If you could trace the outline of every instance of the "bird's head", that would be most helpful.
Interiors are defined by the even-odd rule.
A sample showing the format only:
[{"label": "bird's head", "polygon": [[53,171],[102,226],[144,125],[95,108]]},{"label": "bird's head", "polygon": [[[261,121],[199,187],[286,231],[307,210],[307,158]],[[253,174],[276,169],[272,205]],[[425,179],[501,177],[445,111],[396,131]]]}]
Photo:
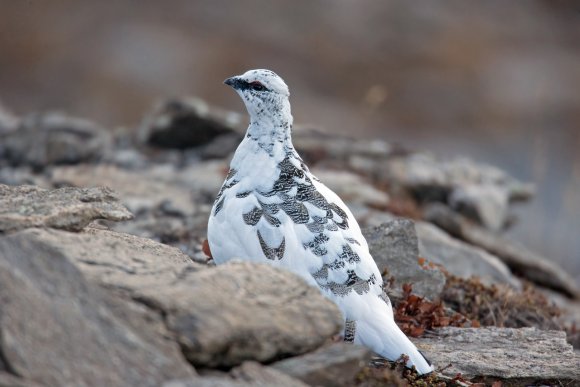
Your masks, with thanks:
[{"label": "bird's head", "polygon": [[260,122],[277,121],[277,118],[288,118],[291,120],[289,100],[289,88],[282,79],[273,71],[261,69],[247,71],[243,74],[226,79],[224,83],[235,89],[242,99],[250,115],[252,122]]}]

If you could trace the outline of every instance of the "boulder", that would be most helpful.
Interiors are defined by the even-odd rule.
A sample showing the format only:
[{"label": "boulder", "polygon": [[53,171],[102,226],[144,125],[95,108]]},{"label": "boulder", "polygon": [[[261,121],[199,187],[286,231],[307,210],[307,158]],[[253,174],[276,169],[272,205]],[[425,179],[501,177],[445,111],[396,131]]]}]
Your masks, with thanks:
[{"label": "boulder", "polygon": [[33,230],[27,231],[30,237],[52,246],[69,259],[80,269],[87,278],[109,289],[121,290],[130,295],[133,290],[150,287],[155,287],[173,282],[178,280],[182,272],[201,270],[206,270],[208,266],[195,263],[178,249],[152,240],[118,232],[93,228],[88,228],[80,233],[66,233],[56,230]]},{"label": "boulder", "polygon": [[419,240],[419,249],[420,255],[430,261],[441,265],[450,273],[456,276],[467,279],[473,276],[479,277],[484,284],[508,284],[516,289],[521,289],[521,283],[516,277],[512,275],[510,270],[499,258],[488,253],[484,250],[470,245],[452,237],[444,231],[430,223],[420,221],[415,223],[415,226]]},{"label": "boulder", "polygon": [[82,166],[70,166],[53,168],[52,179],[59,184],[65,184],[79,187],[104,186],[110,187],[120,194],[124,203],[133,213],[138,214],[152,209],[164,202],[168,202],[183,215],[192,214],[195,210],[195,204],[192,199],[189,187],[181,184],[174,177],[176,172],[174,167],[169,165],[157,165],[144,170],[138,170],[128,171],[113,165]]},{"label": "boulder", "polygon": [[48,181],[45,176],[36,174],[30,167],[24,167],[12,168],[0,167],[0,184],[11,185],[9,186],[28,185],[36,185],[41,187],[45,187],[52,186]]},{"label": "boulder", "polygon": [[198,246],[207,229],[207,222],[213,201],[223,182],[228,165],[221,161],[207,161],[180,168],[167,164],[153,165],[146,169],[126,170],[114,165],[86,166],[82,165],[54,167],[52,173],[52,179],[59,184],[79,186],[104,185],[116,190],[124,203],[136,217],[132,221],[106,225],[110,228],[120,232],[133,234],[176,246],[187,252],[190,256],[205,262],[205,256],[199,252]]},{"label": "boulder", "polygon": [[179,216],[192,216],[198,209],[198,204],[212,204],[222,184],[227,172],[227,164],[222,161],[207,161],[181,168],[168,164],[161,164],[153,165],[146,169],[126,170],[113,165],[83,166],[69,166],[57,167],[52,170],[52,179],[55,183],[81,187],[102,186],[110,187],[120,194],[125,205],[136,215],[152,210],[161,205],[173,208],[173,213]]},{"label": "boulder", "polygon": [[110,149],[112,145],[112,137],[108,131],[93,123],[84,119],[70,117],[59,113],[42,113],[40,114],[32,114],[23,118],[16,129],[0,134],[0,157],[5,159],[9,163],[16,166],[27,165],[40,171],[49,165],[58,164],[72,164],[95,161],[103,157]]},{"label": "boulder", "polygon": [[449,195],[447,202],[452,209],[474,220],[488,229],[497,231],[502,229],[508,224],[509,218],[509,204],[510,197],[504,190],[495,185],[487,184],[483,184],[479,183],[467,183],[453,188]]},{"label": "boulder", "polygon": [[320,292],[292,273],[263,264],[236,262],[210,268],[192,262],[177,249],[142,238],[98,229],[88,229],[81,233],[68,233],[55,230],[27,230],[28,237],[40,240],[76,264],[93,281],[117,291],[159,313],[187,358],[192,364],[207,367],[232,367],[248,360],[271,361],[282,357],[305,353],[319,347],[328,339],[342,330],[342,316],[335,304],[325,298]]},{"label": "boulder", "polygon": [[31,186],[12,186],[0,185],[0,232],[8,232],[33,227],[48,227],[76,231],[80,230],[96,219],[106,219],[114,221],[131,220],[132,216],[123,205],[119,203],[118,199],[113,191],[107,188],[64,188],[53,190],[49,190]]},{"label": "boulder", "polygon": [[499,234],[490,231],[466,219],[442,204],[432,204],[425,209],[425,218],[434,223],[452,235],[481,248],[498,257],[511,269],[529,280],[538,284],[561,292],[573,298],[580,299],[580,289],[573,279],[568,273],[551,261],[529,250],[519,243]]},{"label": "boulder", "polygon": [[533,195],[534,189],[532,185],[521,182],[497,168],[488,165],[478,164],[468,159],[460,158],[448,161],[442,161],[426,154],[416,153],[402,157],[393,157],[386,162],[382,178],[386,182],[394,189],[400,188],[405,189],[421,202],[441,202],[447,204],[452,209],[477,222],[486,228],[495,231],[501,230],[509,219],[509,204],[515,201],[528,200]]},{"label": "boulder", "polygon": [[[241,135],[237,134],[228,120],[215,112],[203,101],[195,98],[187,99],[173,99],[159,103],[145,119],[139,130],[139,137],[141,142],[157,147],[164,148],[185,149],[210,144],[213,140],[223,136],[230,137],[234,136],[241,140]],[[220,145],[232,146],[231,152],[237,147],[237,143],[225,140],[220,140]],[[223,152],[223,148],[219,150]]]},{"label": "boulder", "polygon": [[[19,376],[27,382],[43,385],[73,385],[78,386],[101,385],[131,385],[156,386],[167,380],[179,377],[185,378],[194,376],[195,372],[184,359],[177,344],[171,340],[160,316],[141,306],[112,295],[88,281],[62,250],[59,245],[60,237],[73,236],[77,234],[54,230],[29,229],[0,237],[0,338],[0,350],[3,367],[8,373]],[[41,237],[50,233],[55,239],[49,243]]]},{"label": "boulder", "polygon": [[194,365],[209,367],[231,367],[248,360],[267,362],[283,357],[305,353],[321,346],[326,340],[342,331],[342,316],[336,305],[325,298],[318,289],[310,286],[299,277],[289,272],[268,265],[245,262],[233,262],[203,271],[183,271],[178,281],[163,286],[138,289],[137,295],[164,312],[168,328],[175,334],[186,357]]},{"label": "boulder", "polygon": [[[486,284],[508,284],[516,289],[521,289],[521,283],[511,272],[507,266],[502,260],[482,249],[464,242],[460,239],[455,238],[432,223],[421,221],[415,221],[414,225],[418,242],[418,255],[430,262],[440,265],[448,272],[456,276],[467,279],[473,276],[477,276]],[[362,209],[358,211],[359,207],[353,207],[353,211],[358,215],[364,224],[378,226],[382,223],[388,223],[398,218],[387,212],[381,212],[376,210]]]},{"label": "boulder", "polygon": [[452,377],[460,373],[464,378],[489,383],[499,379],[509,385],[537,385],[541,384],[558,385],[575,385],[580,379],[580,357],[566,341],[566,333],[562,331],[544,331],[533,328],[500,328],[496,327],[478,328],[458,328],[446,327],[434,331],[414,341],[438,367],[442,367],[441,374]]},{"label": "boulder", "polygon": [[410,220],[404,219],[396,219],[377,227],[373,227],[362,230],[368,243],[370,252],[383,275],[388,278],[393,277],[395,280],[393,289],[389,291],[389,295],[393,292],[395,297],[402,294],[402,285],[408,283],[412,284],[414,294],[434,300],[438,298],[445,284],[445,275],[437,268],[419,264],[419,252],[417,235],[415,231],[414,223]]}]

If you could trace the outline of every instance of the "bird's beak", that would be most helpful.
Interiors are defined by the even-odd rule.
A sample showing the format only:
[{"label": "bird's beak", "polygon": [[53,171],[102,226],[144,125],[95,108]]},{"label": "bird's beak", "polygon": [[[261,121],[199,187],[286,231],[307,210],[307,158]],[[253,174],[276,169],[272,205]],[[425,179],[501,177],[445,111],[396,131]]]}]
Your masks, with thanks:
[{"label": "bird's beak", "polygon": [[222,82],[227,85],[233,87],[231,88],[237,89],[240,83],[240,81],[236,76],[228,78]]}]

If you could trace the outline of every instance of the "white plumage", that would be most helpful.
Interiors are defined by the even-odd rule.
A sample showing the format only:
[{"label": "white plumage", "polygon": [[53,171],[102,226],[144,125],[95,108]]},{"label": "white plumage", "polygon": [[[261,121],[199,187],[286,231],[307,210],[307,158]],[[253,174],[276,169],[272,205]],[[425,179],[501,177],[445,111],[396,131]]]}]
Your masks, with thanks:
[{"label": "white plumage", "polygon": [[218,265],[234,258],[267,263],[293,271],[315,286],[340,307],[345,319],[345,340],[366,345],[382,356],[394,361],[404,354],[409,357],[408,366],[414,365],[421,374],[431,372],[433,368],[394,322],[392,307],[382,287],[383,283],[380,272],[369,252],[367,244],[353,215],[339,197],[312,175],[292,145],[291,136],[292,119],[288,88],[281,78],[270,70],[251,70],[242,75],[230,78],[224,82],[236,90],[243,100],[250,115],[250,125],[230,164],[230,171],[215,201],[208,224],[208,241],[213,258]]}]

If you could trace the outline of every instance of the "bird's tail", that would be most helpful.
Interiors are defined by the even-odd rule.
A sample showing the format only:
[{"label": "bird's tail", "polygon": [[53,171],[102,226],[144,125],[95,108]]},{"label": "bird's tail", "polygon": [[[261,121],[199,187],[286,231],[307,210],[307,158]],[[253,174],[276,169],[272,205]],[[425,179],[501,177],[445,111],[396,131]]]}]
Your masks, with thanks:
[{"label": "bird's tail", "polygon": [[415,366],[419,374],[431,373],[434,369],[430,363],[409,339],[399,328],[393,319],[391,306],[386,304],[381,300],[377,298],[377,304],[366,318],[362,318],[355,322],[350,323],[356,326],[354,337],[354,342],[359,343],[372,349],[378,354],[392,361],[398,360],[404,353],[408,358],[407,367]]}]

